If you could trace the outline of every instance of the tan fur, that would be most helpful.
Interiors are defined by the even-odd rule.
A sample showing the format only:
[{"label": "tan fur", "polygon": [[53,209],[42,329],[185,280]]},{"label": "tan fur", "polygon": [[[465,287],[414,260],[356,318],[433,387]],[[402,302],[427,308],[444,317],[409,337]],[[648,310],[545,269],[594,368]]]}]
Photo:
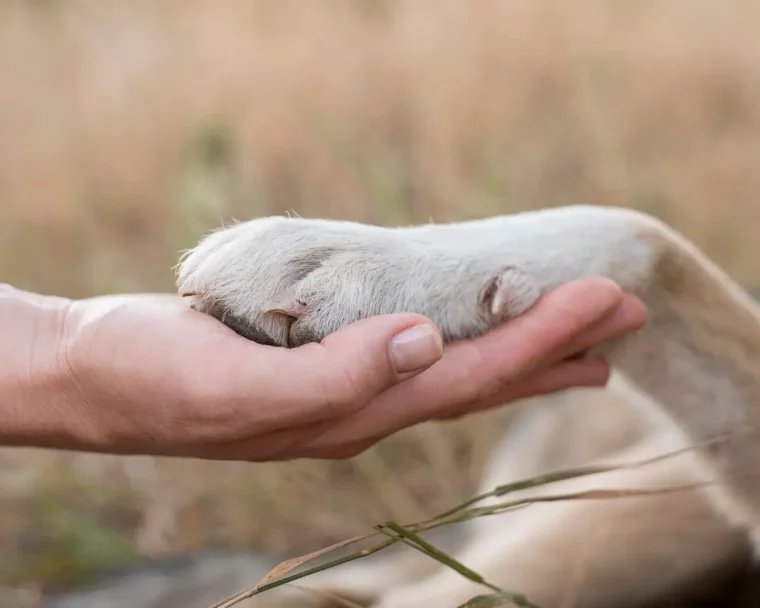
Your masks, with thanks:
[{"label": "tan fur", "polygon": [[[648,436],[579,459],[638,457],[668,446],[699,445],[688,464],[660,463],[647,472],[612,473],[595,480],[595,486],[670,484],[682,479],[720,481],[707,495],[721,515],[717,521],[705,503],[682,498],[624,499],[614,505],[593,501],[540,505],[502,516],[504,523],[481,523],[496,526],[462,553],[466,563],[518,590],[534,589],[553,607],[569,586],[560,573],[571,571],[579,546],[608,528],[614,541],[601,539],[604,559],[589,571],[600,579],[597,597],[585,586],[579,607],[640,605],[649,597],[666,592],[716,559],[726,563],[735,548],[733,525],[760,529],[760,313],[755,303],[693,245],[658,220],[630,210],[582,206],[547,210],[455,224],[392,229],[321,220],[267,218],[243,223],[205,238],[179,265],[179,291],[193,294],[195,307],[219,318],[241,334],[264,343],[294,346],[319,339],[352,321],[374,314],[409,310],[425,314],[440,326],[446,341],[479,334],[498,323],[523,313],[549,288],[582,276],[605,275],[643,299],[650,311],[650,323],[640,332],[599,349],[616,369],[617,411],[628,406],[654,427]],[[382,599],[378,606],[457,605],[452,573],[442,573]],[[536,441],[532,449],[558,449],[565,467],[573,446],[598,443],[603,431],[581,427],[574,433],[561,429]],[[531,455],[530,449],[513,453],[509,460],[522,467]],[[288,310],[299,310],[295,315],[266,312],[268,301]],[[655,559],[659,552],[669,555],[665,563]],[[629,419],[615,428],[636,426]],[[619,551],[626,541],[635,548]],[[705,447],[706,440],[724,439]]]},{"label": "tan fur", "polygon": [[[539,503],[508,513],[476,520],[467,526],[468,539],[453,555],[497,586],[524,594],[543,608],[579,607],[588,608],[688,605],[689,601],[723,590],[728,580],[741,574],[751,561],[751,544],[744,528],[727,523],[699,488],[675,493],[622,498]],[[623,396],[622,378],[615,376],[608,389],[577,389],[521,402],[506,434],[494,448],[480,484],[480,491],[488,491],[499,485],[565,469],[591,465],[633,463],[676,451],[684,445],[680,436],[663,427]],[[344,593],[349,597],[374,597],[377,608],[410,608],[414,606],[454,607],[487,590],[443,566],[424,576],[410,569],[415,560],[421,565],[432,561],[409,550],[406,561],[380,553],[373,563],[357,562],[304,580],[305,585]],[[702,478],[698,456],[687,451],[649,465],[576,479],[510,494],[498,500],[572,493],[593,489],[665,489],[693,484]]]},{"label": "tan fur", "polygon": [[[536,504],[513,512],[476,521],[470,540],[456,557],[500,587],[526,594],[532,601],[544,607],[579,606],[586,608],[647,606],[658,600],[691,599],[720,586],[728,576],[748,564],[751,546],[743,529],[729,525],[715,510],[701,491],[695,489],[673,494]],[[481,487],[485,491],[503,483],[579,466],[635,462],[671,452],[679,447],[679,439],[660,429],[617,390],[581,389],[524,404],[511,430],[496,449]],[[654,464],[571,480],[513,494],[508,498],[574,493],[594,489],[657,489],[689,485],[701,478],[695,456],[687,453]],[[412,586],[395,590],[384,596],[378,606],[400,608],[415,606],[456,606],[484,590],[444,568],[436,574]]]},{"label": "tan fur", "polygon": [[[524,594],[544,608],[575,606],[585,608],[660,606],[686,606],[691,599],[719,593],[722,605],[739,606],[732,602],[731,586],[750,562],[751,546],[746,531],[725,521],[699,489],[679,493],[620,499],[537,504],[520,510],[428,533],[427,539],[484,575],[489,582]],[[679,450],[681,439],[623,396],[620,376],[613,376],[608,389],[577,389],[525,401],[511,408],[507,431],[492,451],[479,485],[482,492],[498,485],[564,469],[591,465],[635,462]],[[286,586],[240,604],[241,608],[338,608],[342,605],[319,593],[326,591],[374,606],[405,608],[413,606],[455,606],[484,590],[409,548],[397,545],[374,556],[303,579],[300,584],[317,592]],[[44,608],[98,608],[105,605],[115,608],[207,608],[213,601],[251,585],[276,563],[258,556],[205,556],[181,568],[157,565],[63,599],[53,600]],[[501,499],[577,492],[587,489],[671,488],[691,484],[700,479],[699,462],[693,453],[686,452],[657,464],[574,480],[512,494]]]}]

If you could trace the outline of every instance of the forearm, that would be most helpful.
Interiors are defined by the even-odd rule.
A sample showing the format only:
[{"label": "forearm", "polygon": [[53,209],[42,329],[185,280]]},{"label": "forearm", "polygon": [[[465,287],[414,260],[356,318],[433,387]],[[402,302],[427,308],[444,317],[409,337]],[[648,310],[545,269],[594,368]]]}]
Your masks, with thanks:
[{"label": "forearm", "polygon": [[66,317],[70,304],[67,299],[43,296],[22,291],[6,285],[0,285],[0,416],[0,445],[51,447],[72,447],[72,425],[76,423],[71,418],[68,405],[71,391],[71,379],[66,371],[65,355],[61,350]]}]

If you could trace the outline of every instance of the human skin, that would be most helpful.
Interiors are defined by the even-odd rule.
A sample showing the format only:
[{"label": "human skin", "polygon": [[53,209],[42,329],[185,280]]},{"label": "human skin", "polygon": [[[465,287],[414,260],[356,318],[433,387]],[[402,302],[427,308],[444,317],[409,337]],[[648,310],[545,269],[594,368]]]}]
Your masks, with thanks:
[{"label": "human skin", "polygon": [[291,349],[260,345],[246,340],[212,317],[189,309],[186,302],[174,295],[136,294],[74,300],[36,294],[0,284],[0,444],[109,453],[159,455],[223,460],[264,461],[304,458],[344,458],[354,456],[394,432],[428,420],[457,417],[531,396],[577,386],[603,386],[610,370],[603,360],[571,358],[575,354],[644,325],[647,314],[641,302],[604,278],[588,278],[567,283],[544,295],[531,310],[475,339],[443,345],[439,333],[427,318],[409,312],[361,319],[318,342]]}]

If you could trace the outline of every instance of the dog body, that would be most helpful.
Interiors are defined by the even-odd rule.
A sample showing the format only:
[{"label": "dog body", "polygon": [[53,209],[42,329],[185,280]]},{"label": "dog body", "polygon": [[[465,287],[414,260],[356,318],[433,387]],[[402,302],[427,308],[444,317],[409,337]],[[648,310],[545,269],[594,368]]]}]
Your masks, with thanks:
[{"label": "dog body", "polygon": [[[628,210],[580,205],[455,224],[384,228],[337,221],[266,218],[238,224],[208,236],[181,261],[178,270],[178,290],[193,297],[193,307],[218,318],[242,335],[264,344],[291,346],[317,341],[351,322],[371,315],[407,311],[423,313],[438,325],[446,341],[475,336],[530,309],[542,293],[562,283],[585,276],[602,275],[642,298],[651,313],[645,329],[599,348],[615,369],[615,409],[630,411],[631,418],[615,426],[626,433],[643,424],[649,429],[639,437],[601,448],[607,429],[557,427],[563,415],[552,408],[540,407],[506,439],[483,486],[546,471],[555,453],[561,455],[554,463],[566,467],[574,450],[579,464],[607,460],[641,459],[679,447],[697,446],[690,457],[550,486],[555,492],[604,487],[623,489],[710,481],[709,503],[675,494],[604,501],[589,500],[537,505],[474,523],[469,544],[461,552],[462,561],[499,585],[531,595],[544,606],[558,606],[573,585],[567,578],[581,559],[576,552],[597,537],[604,549],[601,562],[586,566],[595,585],[582,587],[578,607],[641,605],[674,590],[680,583],[744,550],[735,535],[743,527],[756,537],[760,515],[760,480],[753,474],[760,464],[760,442],[756,434],[760,413],[760,314],[754,302],[691,243],[656,219]],[[480,591],[451,571],[443,571],[380,596],[378,607],[455,606]]]},{"label": "dog body", "polygon": [[[745,528],[729,523],[713,506],[703,490],[696,488],[670,493],[600,499],[580,499],[534,504],[504,513],[475,519],[467,525],[468,541],[454,556],[494,585],[523,595],[542,608],[569,606],[584,608],[686,606],[720,591],[724,600],[728,581],[735,580],[751,563],[751,546]],[[502,440],[496,445],[482,479],[480,492],[488,492],[502,484],[532,478],[570,468],[631,463],[649,460],[684,447],[682,437],[645,414],[621,391],[621,378],[613,376],[608,389],[577,389],[529,400],[514,407],[520,408]],[[703,478],[699,456],[689,451],[641,466],[581,477],[514,492],[490,502],[576,493],[591,490],[655,490],[688,486]],[[410,608],[414,606],[458,606],[488,590],[442,565],[434,574],[395,588],[392,581],[378,581],[378,608]]]}]

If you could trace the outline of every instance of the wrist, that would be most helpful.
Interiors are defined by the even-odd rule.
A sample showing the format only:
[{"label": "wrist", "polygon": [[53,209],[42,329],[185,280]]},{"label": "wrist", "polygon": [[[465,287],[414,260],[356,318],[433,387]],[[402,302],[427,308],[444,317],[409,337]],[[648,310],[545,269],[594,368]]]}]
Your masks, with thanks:
[{"label": "wrist", "polygon": [[44,447],[70,447],[72,436],[70,429],[72,422],[67,405],[71,397],[73,382],[67,367],[65,351],[67,320],[71,306],[71,300],[31,293],[0,284],[0,334],[3,340],[3,347],[0,351],[0,445]]}]

